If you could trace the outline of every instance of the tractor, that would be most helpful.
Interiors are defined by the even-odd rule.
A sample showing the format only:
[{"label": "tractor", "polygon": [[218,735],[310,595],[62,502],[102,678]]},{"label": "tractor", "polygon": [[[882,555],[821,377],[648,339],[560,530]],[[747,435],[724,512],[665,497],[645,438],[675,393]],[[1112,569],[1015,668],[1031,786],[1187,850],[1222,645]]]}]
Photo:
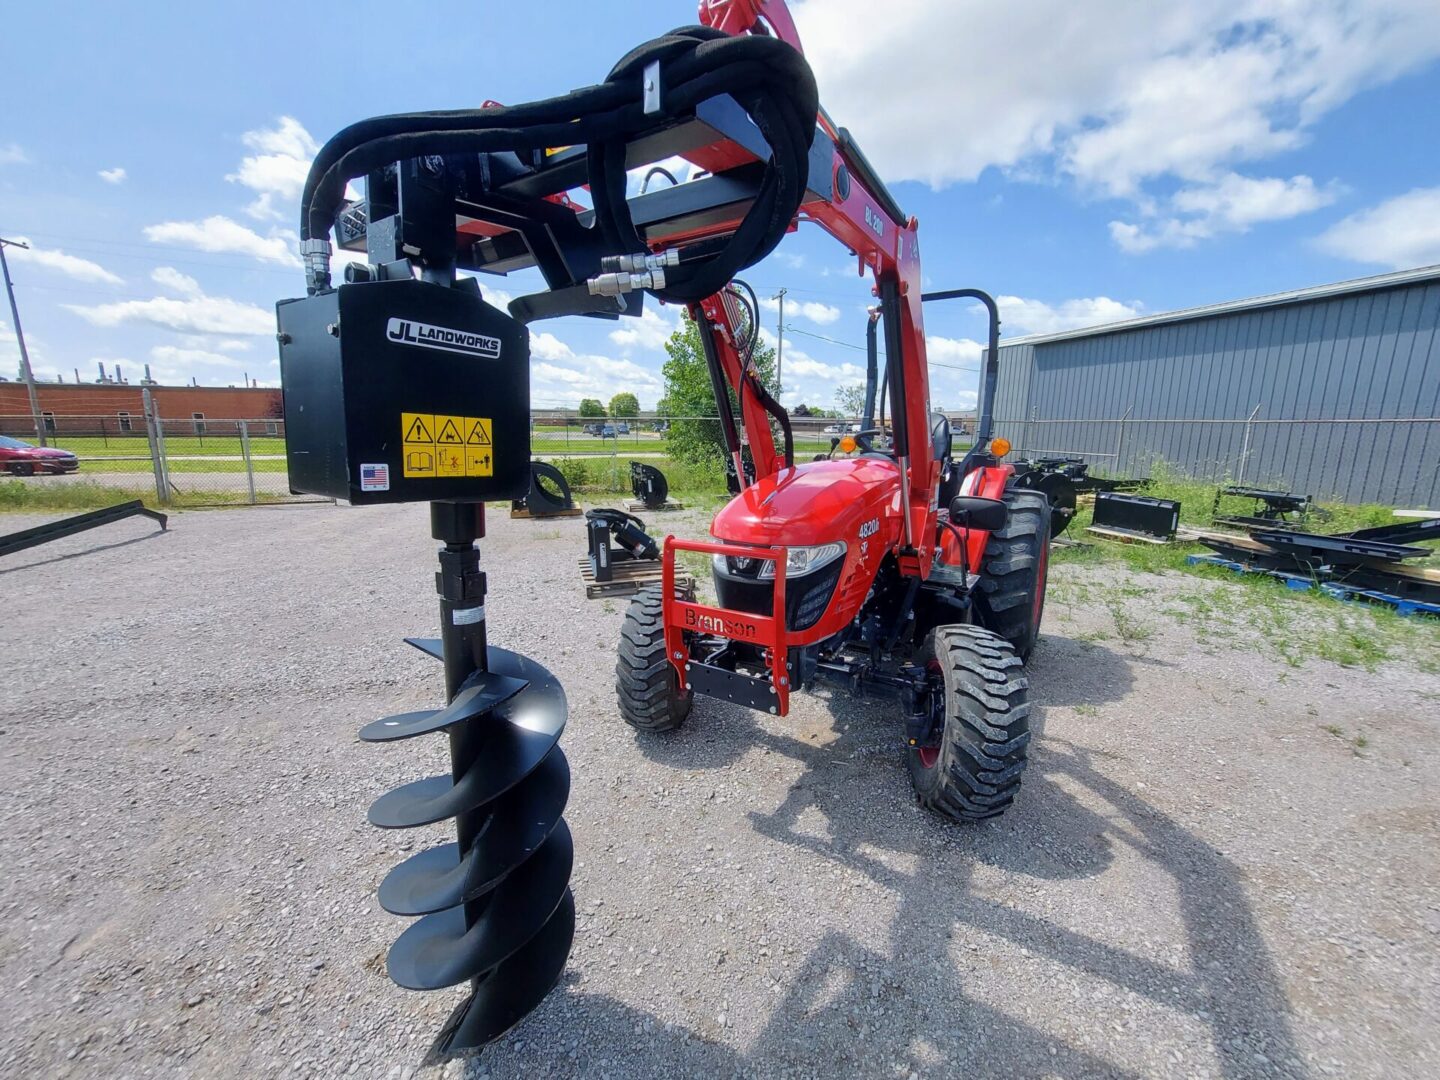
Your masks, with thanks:
[{"label": "tractor", "polygon": [[[826,685],[853,695],[882,695],[898,700],[908,770],[920,804],[966,822],[1002,814],[1018,792],[1030,737],[1026,663],[1036,643],[1043,615],[1052,511],[1046,492],[1025,486],[1004,457],[1010,446],[993,435],[999,320],[994,299],[974,288],[922,294],[918,221],[904,213],[848,132],[820,110],[816,119],[824,153],[810,155],[811,173],[795,219],[815,223],[855,254],[878,299],[868,326],[866,404],[861,430],[834,441],[831,453],[797,464],[788,416],[760,381],[752,358],[758,314],[752,290],[737,282],[685,305],[700,335],[714,390],[734,497],[714,516],[710,541],[664,540],[662,584],[638,592],[625,614],[616,669],[618,708],[626,723],[646,734],[674,730],[689,718],[696,696],[716,698],[784,717],[793,692]],[[955,299],[978,301],[989,311],[989,336],[975,442],[957,459],[947,417],[930,409],[922,303]],[[731,32],[768,32],[800,49],[798,36],[781,0],[701,4],[702,17]],[[705,604],[675,586],[675,557],[686,550],[711,556],[715,604]],[[881,379],[878,340],[882,332],[886,350]],[[708,152],[691,159],[709,168]]]}]

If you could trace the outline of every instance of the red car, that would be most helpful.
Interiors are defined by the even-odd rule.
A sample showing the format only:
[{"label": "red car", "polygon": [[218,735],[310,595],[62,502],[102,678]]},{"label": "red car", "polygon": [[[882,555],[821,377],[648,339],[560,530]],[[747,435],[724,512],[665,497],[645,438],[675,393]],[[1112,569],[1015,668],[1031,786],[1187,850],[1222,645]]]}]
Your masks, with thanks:
[{"label": "red car", "polygon": [[16,476],[29,476],[38,473],[52,473],[59,474],[75,472],[79,467],[78,457],[72,452],[53,448],[39,447],[25,441],[0,435],[0,468]]}]

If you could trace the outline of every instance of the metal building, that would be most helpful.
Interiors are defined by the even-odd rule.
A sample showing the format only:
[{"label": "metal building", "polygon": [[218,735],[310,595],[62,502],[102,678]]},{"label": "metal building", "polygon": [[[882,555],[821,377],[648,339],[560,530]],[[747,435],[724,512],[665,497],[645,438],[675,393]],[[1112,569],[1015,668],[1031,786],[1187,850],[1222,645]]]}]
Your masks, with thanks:
[{"label": "metal building", "polygon": [[1083,454],[1101,473],[1146,476],[1161,462],[1195,478],[1281,488],[1325,499],[1433,508],[1440,504],[1440,265],[1047,335],[1035,335],[1002,344],[996,407],[997,430],[1024,455]]}]

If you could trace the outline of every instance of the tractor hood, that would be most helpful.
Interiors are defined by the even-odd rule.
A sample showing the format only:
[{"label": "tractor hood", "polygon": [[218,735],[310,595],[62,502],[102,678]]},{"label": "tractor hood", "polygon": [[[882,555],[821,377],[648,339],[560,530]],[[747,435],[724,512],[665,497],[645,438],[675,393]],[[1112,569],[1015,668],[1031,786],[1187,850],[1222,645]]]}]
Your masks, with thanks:
[{"label": "tractor hood", "polygon": [[734,498],[714,516],[711,532],[718,540],[752,544],[811,545],[855,537],[859,524],[867,519],[899,513],[899,468],[894,461],[879,456],[809,462],[761,479]]}]

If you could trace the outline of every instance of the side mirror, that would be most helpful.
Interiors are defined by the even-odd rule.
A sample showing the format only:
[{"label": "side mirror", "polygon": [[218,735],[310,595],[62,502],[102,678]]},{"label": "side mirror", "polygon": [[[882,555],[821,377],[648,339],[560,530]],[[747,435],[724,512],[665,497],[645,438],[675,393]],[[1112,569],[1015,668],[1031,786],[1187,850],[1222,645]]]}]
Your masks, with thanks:
[{"label": "side mirror", "polygon": [[952,498],[949,509],[951,523],[975,528],[987,532],[994,532],[1004,527],[1008,521],[1008,508],[1004,502],[993,499],[963,495]]}]

